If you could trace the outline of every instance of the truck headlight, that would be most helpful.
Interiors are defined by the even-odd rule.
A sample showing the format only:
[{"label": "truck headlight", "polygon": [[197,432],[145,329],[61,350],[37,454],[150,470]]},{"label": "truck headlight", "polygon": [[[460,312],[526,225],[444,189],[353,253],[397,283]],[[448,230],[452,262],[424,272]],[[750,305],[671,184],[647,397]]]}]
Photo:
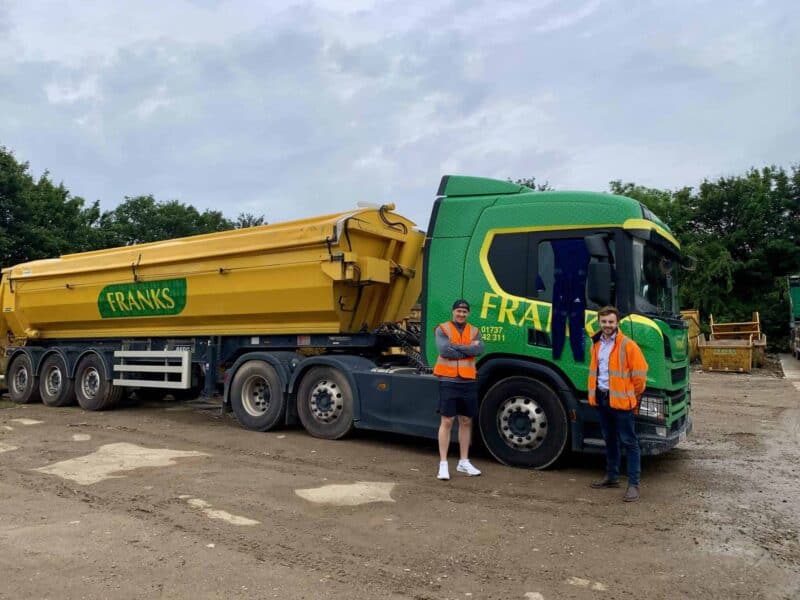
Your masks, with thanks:
[{"label": "truck headlight", "polygon": [[639,416],[645,417],[662,421],[665,420],[665,412],[664,397],[649,395],[646,394],[641,397],[639,408]]}]

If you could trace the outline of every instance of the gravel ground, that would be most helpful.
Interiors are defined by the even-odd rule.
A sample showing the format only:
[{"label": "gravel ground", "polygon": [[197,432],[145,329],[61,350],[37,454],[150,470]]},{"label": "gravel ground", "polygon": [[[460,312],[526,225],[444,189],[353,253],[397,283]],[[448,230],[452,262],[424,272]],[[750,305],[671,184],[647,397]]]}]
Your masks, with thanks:
[{"label": "gravel ground", "polygon": [[429,441],[364,433],[336,443],[314,439],[297,429],[260,434],[240,429],[233,418],[207,403],[127,405],[107,413],[0,402],[0,598],[220,598],[465,599],[760,598],[800,598],[800,487],[800,390],[771,368],[749,375],[692,373],[694,432],[685,443],[664,456],[644,460],[641,502],[623,505],[620,490],[590,490],[588,483],[602,474],[602,459],[578,456],[557,471],[533,472],[503,467],[479,452],[474,463],[485,472],[481,477],[454,476],[448,483],[435,480],[436,450]]}]

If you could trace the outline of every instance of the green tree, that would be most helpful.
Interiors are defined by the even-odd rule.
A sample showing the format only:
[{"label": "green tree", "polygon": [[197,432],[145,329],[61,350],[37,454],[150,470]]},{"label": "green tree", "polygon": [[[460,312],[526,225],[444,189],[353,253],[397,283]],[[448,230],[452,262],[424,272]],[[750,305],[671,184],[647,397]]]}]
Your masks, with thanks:
[{"label": "green tree", "polygon": [[156,201],[152,195],[128,197],[114,209],[103,213],[99,222],[99,230],[102,247],[110,247],[137,244],[233,229],[235,224],[224,217],[221,212],[207,210],[201,213],[194,207],[175,200],[163,202]]},{"label": "green tree", "polygon": [[95,246],[96,240],[93,226],[97,224],[100,214],[97,202],[86,208],[83,198],[72,197],[63,184],[54,185],[46,171],[37,181],[32,177],[27,163],[17,161],[12,152],[0,146],[0,265],[8,266],[22,262],[90,249]]},{"label": "green tree", "polygon": [[533,190],[540,191],[551,191],[555,189],[550,186],[549,182],[545,182],[544,184],[536,184],[536,177],[528,177],[530,178],[510,179],[507,180],[519,185],[523,185]]},{"label": "green tree", "polygon": [[684,187],[677,191],[664,190],[640,186],[633,183],[626,183],[616,180],[610,182],[609,186],[612,193],[635,199],[643,204],[670,226],[676,236],[680,238],[686,231],[687,226],[691,219],[692,205],[692,188]]},{"label": "green tree", "polygon": [[793,166],[789,174],[784,169],[773,166],[750,170],[743,175],[703,181],[697,190],[686,188],[676,191],[658,190],[618,181],[610,182],[611,191],[637,199],[647,206],[670,226],[682,244],[684,253],[697,257],[696,270],[683,273],[681,284],[682,305],[700,309],[705,318],[711,313],[719,322],[750,320],[752,312],[759,311],[764,330],[771,345],[783,345],[787,331],[788,301],[783,291],[785,275],[800,271],[800,166]]},{"label": "green tree", "polygon": [[54,257],[69,253],[149,242],[264,224],[264,217],[242,212],[234,222],[226,218],[221,211],[207,210],[200,212],[194,207],[175,200],[159,202],[151,195],[128,197],[114,209],[101,213],[98,201],[87,207],[83,198],[72,196],[63,184],[54,184],[46,171],[37,181],[30,173],[28,164],[17,160],[11,151],[0,146],[0,266],[9,266],[31,260]]},{"label": "green tree", "polygon": [[239,229],[253,227],[266,224],[264,215],[257,216],[248,212],[244,212],[239,214],[234,222],[234,228]]}]

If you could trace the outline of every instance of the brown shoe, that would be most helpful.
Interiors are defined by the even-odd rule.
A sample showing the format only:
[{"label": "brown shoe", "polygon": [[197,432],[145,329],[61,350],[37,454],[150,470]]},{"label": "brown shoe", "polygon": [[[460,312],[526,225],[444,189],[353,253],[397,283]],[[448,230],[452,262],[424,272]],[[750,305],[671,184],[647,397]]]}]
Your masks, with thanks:
[{"label": "brown shoe", "polygon": [[625,494],[623,497],[623,502],[634,502],[638,501],[640,497],[639,490],[638,486],[628,486]]},{"label": "brown shoe", "polygon": [[618,488],[620,485],[619,480],[612,480],[605,476],[602,480],[590,483],[590,487],[597,489],[614,488]]}]

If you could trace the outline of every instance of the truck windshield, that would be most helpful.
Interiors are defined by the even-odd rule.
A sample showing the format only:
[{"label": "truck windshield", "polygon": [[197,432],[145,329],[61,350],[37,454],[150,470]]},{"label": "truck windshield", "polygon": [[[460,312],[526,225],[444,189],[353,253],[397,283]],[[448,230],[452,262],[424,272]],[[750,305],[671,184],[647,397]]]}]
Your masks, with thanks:
[{"label": "truck windshield", "polygon": [[641,312],[667,316],[676,316],[678,312],[678,299],[677,264],[673,257],[664,250],[659,247],[638,239],[633,239],[633,272],[636,309]]}]

